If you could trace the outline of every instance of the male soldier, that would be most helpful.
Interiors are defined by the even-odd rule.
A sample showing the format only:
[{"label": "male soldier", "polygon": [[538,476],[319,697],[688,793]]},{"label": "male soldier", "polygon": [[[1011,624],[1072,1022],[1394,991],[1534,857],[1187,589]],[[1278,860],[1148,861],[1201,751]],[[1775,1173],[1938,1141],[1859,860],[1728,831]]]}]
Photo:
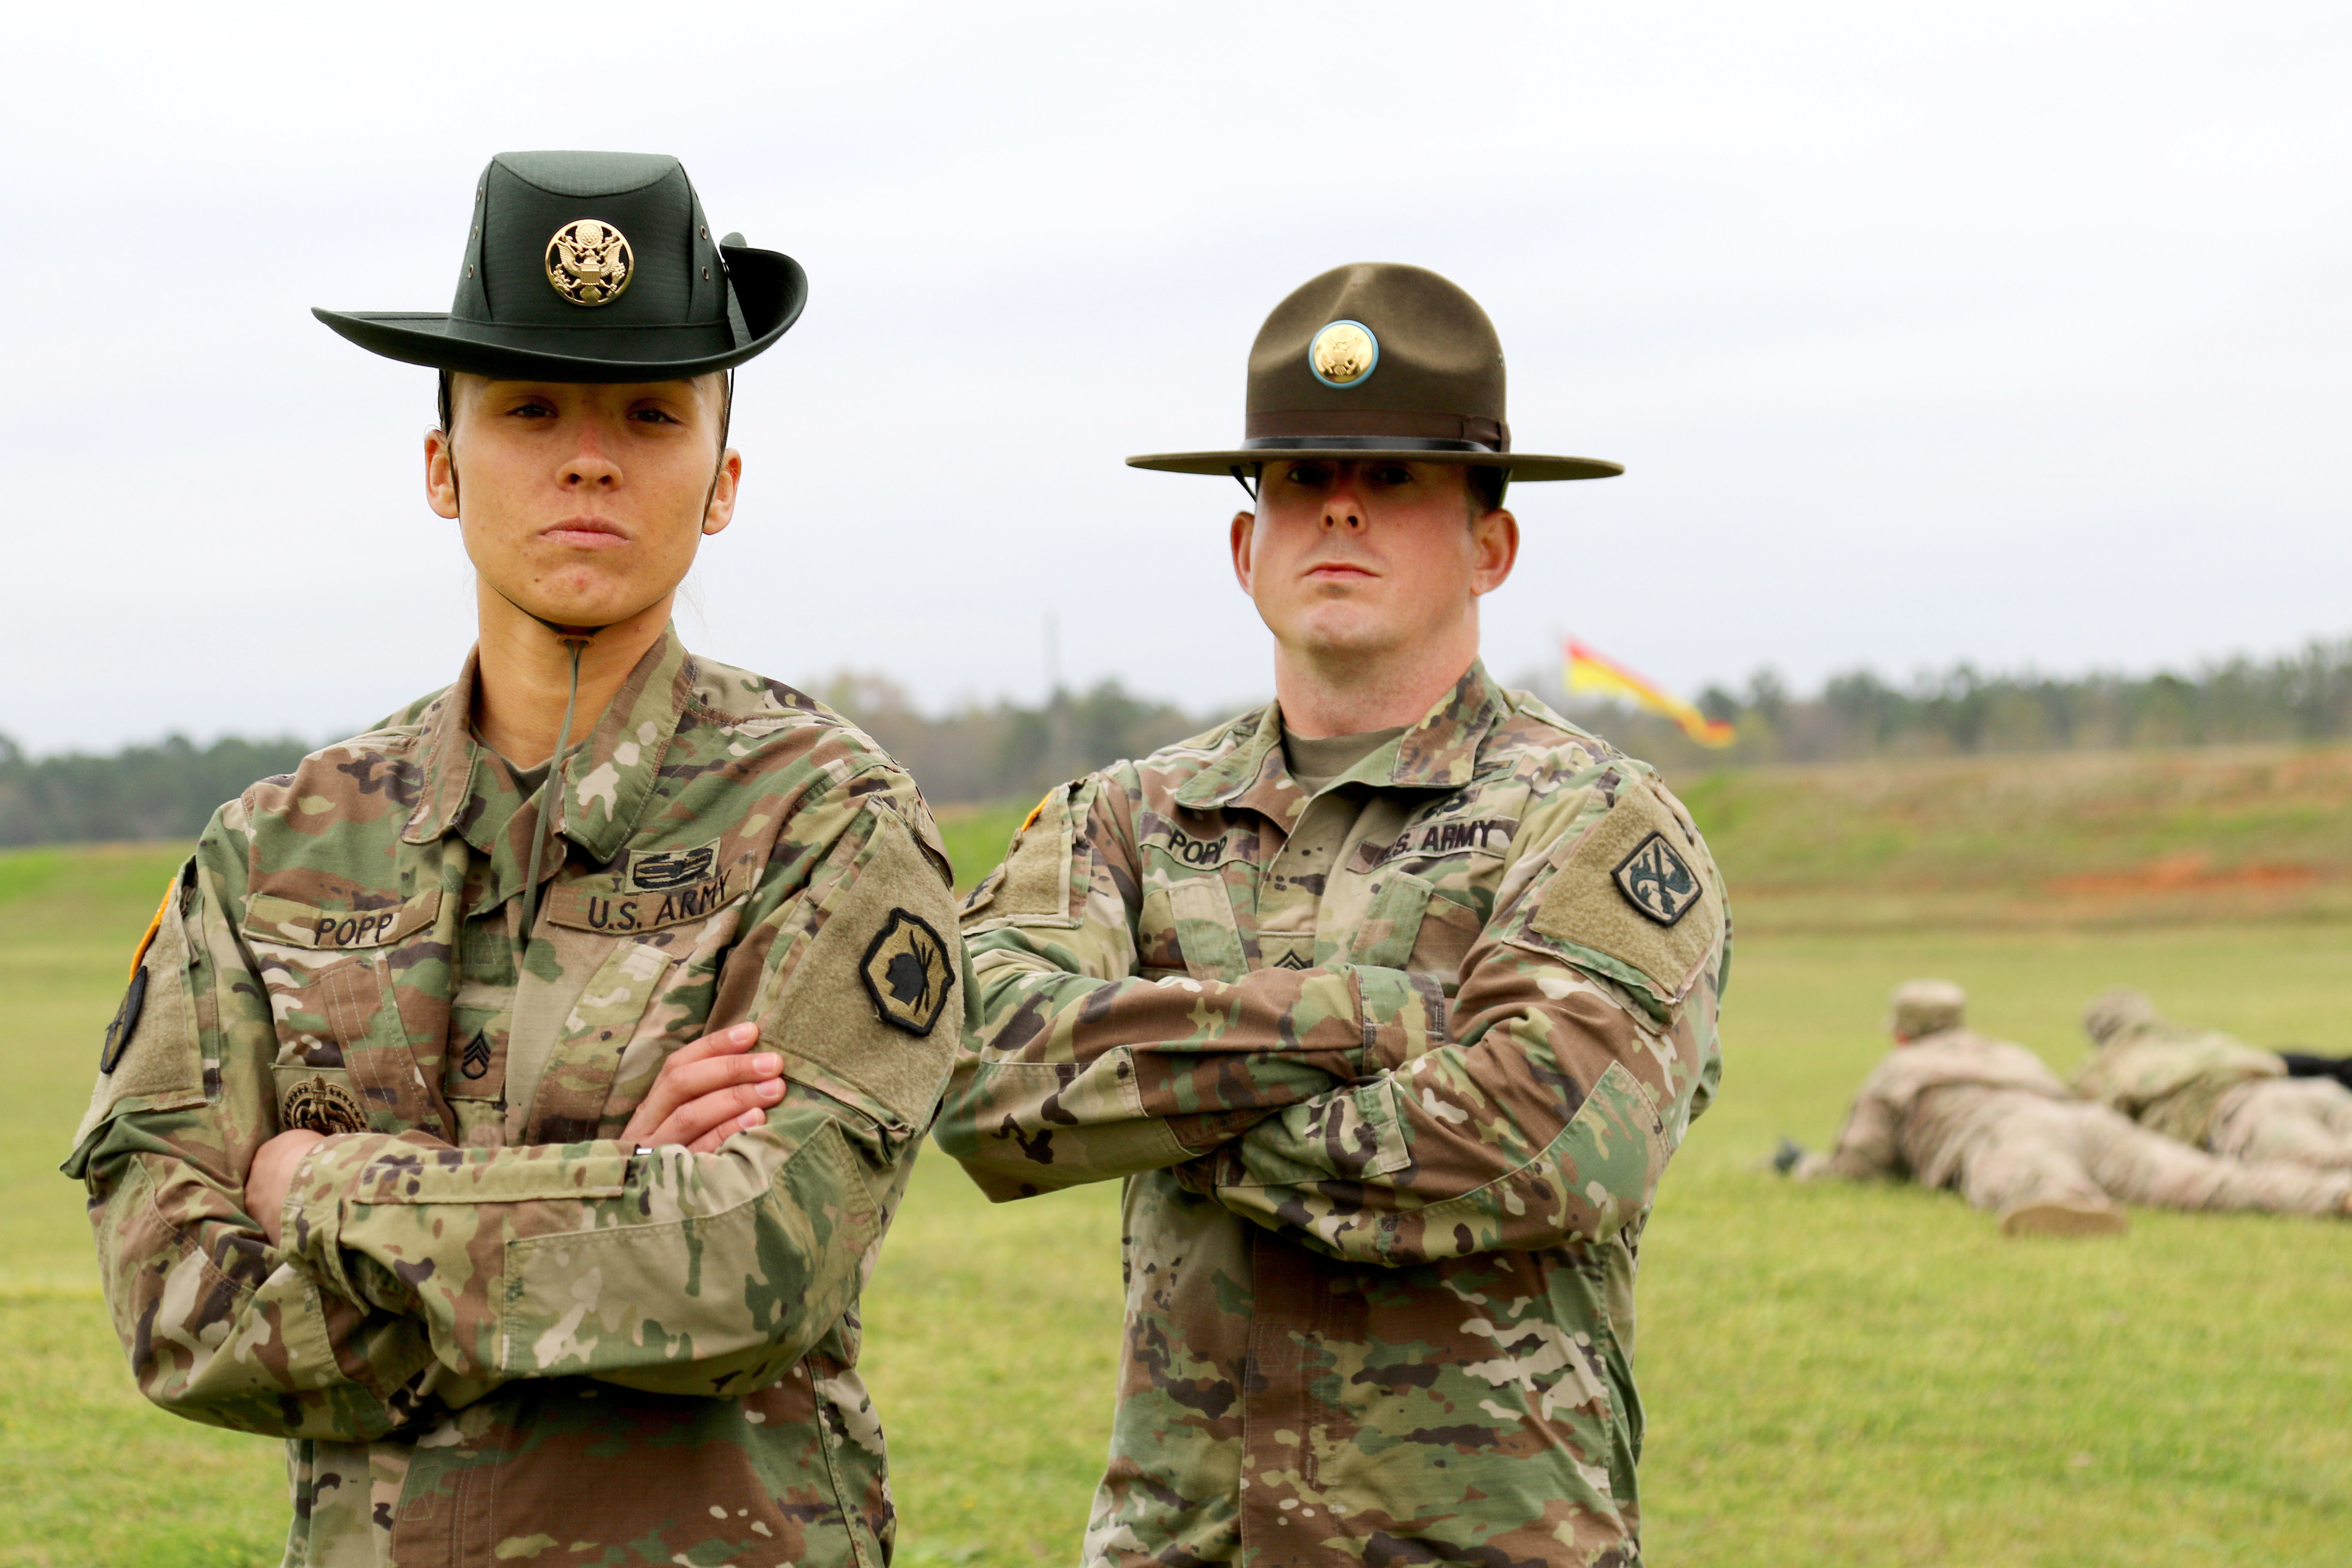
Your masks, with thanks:
[{"label": "male soldier", "polygon": [[2246,1161],[2283,1161],[2327,1169],[2352,1169],[2352,1090],[2331,1077],[2290,1074],[2291,1065],[2280,1053],[2260,1050],[2223,1033],[2187,1028],[2165,1020],[2144,992],[2119,986],[2087,1005],[2082,1020],[2095,1053],[2074,1076],[2075,1089],[2159,1132],[2227,1158]]},{"label": "male soldier", "polygon": [[877,1563],[893,1537],[879,1431],[858,1381],[856,1299],[944,1080],[961,1014],[945,858],[914,784],[862,735],[791,689],[688,655],[668,625],[674,595],[700,542],[730,520],[741,461],[725,444],[729,370],[774,343],[800,312],[806,281],[793,260],[712,233],[677,161],[635,153],[502,153],[478,182],[455,306],[448,315],[317,313],[363,348],[442,371],[443,422],[424,442],[428,502],[457,527],[477,571],[480,638],[454,685],[222,808],[168,889],[140,952],[68,1171],[88,1184],[108,1298],[143,1393],[185,1417],[289,1439],[292,1563],[468,1564],[499,1561]]},{"label": "male soldier", "polygon": [[1964,1027],[1964,993],[1948,981],[1915,980],[1896,988],[1888,1022],[1896,1047],[1866,1079],[1832,1152],[1808,1154],[1785,1142],[1775,1165],[1801,1180],[1910,1178],[1927,1187],[1957,1187],[1973,1206],[1996,1213],[2006,1236],[2119,1234],[2128,1223],[2117,1201],[2186,1210],[2261,1210],[2313,1215],[2342,1215],[2352,1196],[2352,1174],[2216,1159],[2141,1128],[2104,1106],[2076,1100],[2038,1057],[2022,1046],[1985,1037]]},{"label": "male soldier", "polygon": [[1050,792],[963,911],[982,1015],[943,1105],[940,1141],[997,1200],[1113,1177],[1125,1179],[1128,1314],[1114,1439],[1084,1548],[1089,1564],[1637,1563],[1640,1408],[1631,1372],[1635,1252],[1664,1166],[1718,1079],[1717,1014],[1728,954],[1721,879],[1688,816],[1646,767],[1490,679],[1478,658],[1478,600],[1507,578],[1518,543],[1504,481],[1612,476],[1617,464],[1510,451],[1499,341],[1478,304],[1449,280],[1412,266],[1349,265],[1310,280],[1273,310],[1250,353],[1247,440],[1229,451],[1129,458],[1139,467],[1258,480],[1255,507],[1231,521],[1233,568],[1275,638],[1275,702],[1197,738]]}]

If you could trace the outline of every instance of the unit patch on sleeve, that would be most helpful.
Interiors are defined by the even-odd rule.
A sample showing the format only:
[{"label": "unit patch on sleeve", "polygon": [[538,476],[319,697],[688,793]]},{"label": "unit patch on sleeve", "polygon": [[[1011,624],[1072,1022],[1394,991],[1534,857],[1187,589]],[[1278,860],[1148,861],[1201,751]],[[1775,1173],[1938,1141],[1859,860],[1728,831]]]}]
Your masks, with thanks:
[{"label": "unit patch on sleeve", "polygon": [[918,1037],[929,1036],[948,1002],[954,977],[944,942],[925,921],[903,909],[893,908],[887,922],[866,950],[861,973],[881,1020]]},{"label": "unit patch on sleeve", "polygon": [[142,963],[133,973],[130,984],[104,1037],[100,1065],[101,1074],[113,1074],[140,1021],[148,987],[148,972]]},{"label": "unit patch on sleeve", "polygon": [[1706,868],[1703,852],[1687,834],[1660,790],[1646,779],[1628,779],[1619,790],[1612,809],[1572,841],[1539,896],[1527,935],[1578,962],[1580,952],[1604,960],[1600,971],[1640,986],[1663,1009],[1678,1004],[1717,951],[1725,920],[1721,892]]},{"label": "unit patch on sleeve", "polygon": [[1640,914],[1662,926],[1672,927],[1699,901],[1703,889],[1695,873],[1661,833],[1653,831],[1614,868],[1613,878],[1620,891]]}]

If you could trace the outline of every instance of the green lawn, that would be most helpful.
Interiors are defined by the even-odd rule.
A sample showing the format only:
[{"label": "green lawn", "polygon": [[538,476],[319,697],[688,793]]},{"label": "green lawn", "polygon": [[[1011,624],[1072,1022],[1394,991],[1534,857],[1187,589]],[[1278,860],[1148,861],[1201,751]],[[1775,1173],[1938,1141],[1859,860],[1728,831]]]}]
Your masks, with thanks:
[{"label": "green lawn", "polygon": [[[1663,1565],[2342,1563],[2352,1552],[2351,1226],[2256,1218],[2146,1215],[2118,1242],[2011,1243],[1948,1194],[1789,1187],[1754,1167],[1782,1132],[1816,1145],[1832,1135],[1852,1086],[1875,1058],[1885,994],[1906,975],[1942,973],[1971,987],[1979,1022],[2068,1066],[2081,1054],[2072,1016],[2099,988],[2135,981],[2180,1016],[2221,1022],[2256,1040],[2352,1047],[2352,927],[2306,918],[2273,923],[1832,936],[1759,921],[1743,932],[1726,1021],[1728,1065],[1723,1096],[1675,1163],[1645,1244],[1639,1364],[1652,1420],[1643,1475],[1651,1559]],[[77,1187],[56,1175],[128,957],[175,856],[144,848],[0,855],[0,1049],[14,1092],[0,1107],[0,1565],[272,1563],[286,1508],[277,1446],[188,1426],[145,1408],[131,1391],[93,1284]],[[867,1367],[892,1442],[906,1564],[1071,1563],[1106,1435],[1118,1317],[1116,1194],[1101,1189],[992,1209],[936,1152],[928,1155],[867,1297]],[[950,818],[950,853],[966,877],[997,853],[1025,806]]]}]

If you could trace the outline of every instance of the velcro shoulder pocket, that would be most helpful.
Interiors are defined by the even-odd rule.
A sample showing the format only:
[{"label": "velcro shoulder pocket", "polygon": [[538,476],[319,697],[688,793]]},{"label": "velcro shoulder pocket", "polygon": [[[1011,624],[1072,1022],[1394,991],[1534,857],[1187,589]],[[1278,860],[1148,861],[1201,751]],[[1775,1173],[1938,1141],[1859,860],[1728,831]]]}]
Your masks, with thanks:
[{"label": "velcro shoulder pocket", "polygon": [[184,1110],[205,1103],[202,1046],[191,993],[192,952],[186,931],[188,906],[196,874],[194,858],[184,863],[168,889],[151,935],[143,939],[123,996],[98,1053],[100,1070],[86,1111],[73,1137],[76,1162],[89,1135],[117,1114],[127,1111]]},{"label": "velcro shoulder pocket", "polygon": [[968,933],[1012,924],[1076,928],[1085,896],[1082,867],[1074,864],[1077,821],[1092,801],[1091,781],[1083,780],[1054,786],[1014,835],[1003,865],[967,900],[961,915]]},{"label": "velcro shoulder pocket", "polygon": [[1628,985],[1643,994],[1661,1016],[1669,1015],[1696,984],[1719,950],[1725,924],[1725,899],[1712,858],[1654,781],[1643,777],[1627,781],[1611,809],[1555,852],[1555,866],[1518,940],[1521,945],[1554,952],[1572,963]]},{"label": "velcro shoulder pocket", "polygon": [[[853,881],[826,906],[788,909],[776,949],[801,948],[781,984],[765,980],[752,1014],[762,1025],[761,1047],[783,1058],[786,1075],[852,1104],[877,1106],[903,1126],[929,1126],[945,1083],[962,1020],[962,961],[941,879],[904,823],[894,813],[875,809]],[[813,925],[815,935],[803,946],[793,939],[793,927]]]}]

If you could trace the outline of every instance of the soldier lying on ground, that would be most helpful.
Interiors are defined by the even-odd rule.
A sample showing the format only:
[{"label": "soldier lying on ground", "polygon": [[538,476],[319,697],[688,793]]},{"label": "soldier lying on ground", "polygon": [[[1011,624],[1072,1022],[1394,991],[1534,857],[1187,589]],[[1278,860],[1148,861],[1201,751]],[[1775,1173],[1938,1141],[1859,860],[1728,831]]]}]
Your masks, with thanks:
[{"label": "soldier lying on ground", "polygon": [[[2254,1047],[2222,1032],[2188,1028],[2165,1020],[2144,992],[2119,986],[2087,1005],[2082,1020],[2095,1053],[2074,1076],[2075,1090],[2137,1121],[2141,1125],[2227,1158],[2248,1161],[2284,1161],[2327,1169],[2352,1169],[2352,1090],[2331,1076],[2294,1073],[2284,1055]],[[2301,1065],[2336,1065],[2305,1056]]]},{"label": "soldier lying on ground", "polygon": [[806,285],[790,258],[713,238],[683,168],[666,156],[501,154],[480,180],[456,306],[450,316],[320,314],[374,353],[442,369],[442,425],[425,437],[425,490],[475,563],[480,638],[454,685],[221,808],[156,912],[67,1170],[88,1184],[108,1300],[142,1392],[187,1418],[289,1439],[293,1511],[288,1563],[881,1563],[892,1534],[880,1434],[858,1383],[856,1299],[943,1083],[961,1009],[946,858],[912,782],[862,736],[789,688],[688,655],[669,625],[673,597],[701,542],[730,521],[741,460],[726,444],[730,368],[772,344],[797,317]]},{"label": "soldier lying on ground", "polygon": [[1889,1026],[1897,1047],[1867,1077],[1831,1152],[1807,1153],[1785,1142],[1775,1166],[1801,1179],[1911,1179],[1928,1187],[1957,1187],[1973,1206],[1996,1213],[2005,1235],[2090,1235],[2121,1233],[2128,1223],[2118,1203],[2188,1210],[2254,1210],[2312,1215],[2342,1215],[2352,1198],[2352,1174],[2217,1159],[2136,1125],[2106,1107],[2075,1100],[2039,1058],[2022,1046],[1984,1037],[1963,1027],[1964,994],[1947,981],[1908,981],[1894,994]]},{"label": "soldier lying on ground", "polygon": [[1316,278],[1276,308],[1250,353],[1249,440],[1239,449],[1130,461],[1261,483],[1230,529],[1234,570],[1276,639],[1275,702],[1202,736],[1051,791],[964,910],[983,1016],[943,1105],[940,1139],[995,1199],[1125,1178],[1127,1329],[1110,1458],[1084,1543],[1087,1564],[1636,1563],[1635,1459],[1643,1419],[1631,1373],[1634,1255],[1664,1164],[1717,1082],[1717,1015],[1727,950],[1720,878],[1687,815],[1646,767],[1490,679],[1478,658],[1478,600],[1507,577],[1517,546],[1504,479],[1598,478],[1615,465],[1507,451],[1500,348],[1484,311],[1456,286],[1417,268],[1360,264]]}]

